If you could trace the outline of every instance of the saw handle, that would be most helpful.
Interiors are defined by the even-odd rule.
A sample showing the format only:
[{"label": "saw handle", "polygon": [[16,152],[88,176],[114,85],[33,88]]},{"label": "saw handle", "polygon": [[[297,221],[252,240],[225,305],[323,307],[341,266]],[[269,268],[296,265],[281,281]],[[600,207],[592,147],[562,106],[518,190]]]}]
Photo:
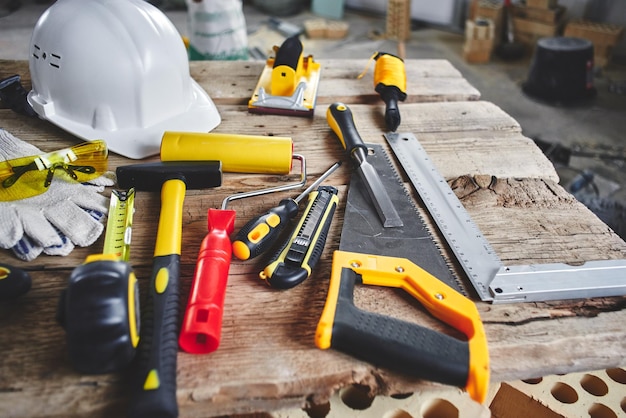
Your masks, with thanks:
[{"label": "saw handle", "polygon": [[[475,304],[407,259],[371,255],[341,251],[334,251],[330,286],[326,303],[316,331],[315,343],[320,349],[335,348],[369,362],[418,377],[465,388],[473,399],[481,403],[485,401],[489,379],[489,360],[485,333]],[[353,302],[354,285],[358,282],[365,284],[402,288],[421,302],[431,314],[465,334],[468,340],[462,341],[415,324],[358,309]]]},{"label": "saw handle", "polygon": [[222,319],[226,287],[232,254],[232,248],[229,236],[233,232],[236,212],[231,210],[208,209],[208,232],[201,244],[198,257],[190,294],[179,337],[179,345],[184,351],[195,354],[205,354],[213,352],[218,348],[221,337]]},{"label": "saw handle", "polygon": [[297,214],[299,209],[298,204],[294,199],[282,199],[276,207],[272,208],[267,212],[257,217],[252,219],[242,227],[237,234],[233,243],[233,253],[239,260],[246,260],[254,258],[267,250],[274,242],[289,223]]}]

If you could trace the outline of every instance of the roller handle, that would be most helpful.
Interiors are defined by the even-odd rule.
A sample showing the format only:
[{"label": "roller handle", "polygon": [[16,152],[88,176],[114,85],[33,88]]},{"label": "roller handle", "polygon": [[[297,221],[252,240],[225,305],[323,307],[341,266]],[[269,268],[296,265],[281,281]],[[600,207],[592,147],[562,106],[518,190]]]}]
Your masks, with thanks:
[{"label": "roller handle", "polygon": [[178,409],[176,395],[176,374],[178,343],[177,336],[179,301],[179,287],[178,283],[180,256],[176,254],[155,257],[146,305],[142,304],[142,321],[136,367],[133,377],[135,381],[132,387],[131,400],[129,411],[129,418],[152,417],[178,417]]},{"label": "roller handle", "polygon": [[236,212],[231,210],[208,209],[208,233],[203,240],[200,248],[190,294],[179,338],[179,345],[184,351],[195,354],[208,354],[218,349],[221,337],[222,320],[226,287],[232,254],[230,236],[233,232]]},{"label": "roller handle", "polygon": [[342,268],[340,285],[331,340],[331,347],[377,365],[428,380],[465,388],[468,380],[470,359],[468,343],[423,327],[394,318],[360,310],[354,304],[353,299],[354,285],[361,277],[350,268]]},{"label": "roller handle", "polygon": [[274,242],[289,223],[298,213],[298,203],[293,199],[282,199],[278,205],[262,215],[251,220],[238,232],[233,243],[233,253],[239,260],[246,260],[254,258],[266,251]]}]

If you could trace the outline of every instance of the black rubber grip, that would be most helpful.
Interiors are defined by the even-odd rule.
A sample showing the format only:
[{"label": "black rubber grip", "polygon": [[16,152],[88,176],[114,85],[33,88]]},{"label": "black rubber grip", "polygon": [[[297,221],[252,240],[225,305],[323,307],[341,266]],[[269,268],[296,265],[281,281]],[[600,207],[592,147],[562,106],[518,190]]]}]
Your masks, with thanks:
[{"label": "black rubber grip", "polygon": [[[82,373],[91,374],[109,373],[123,370],[129,365],[135,356],[136,350],[133,344],[129,321],[131,304],[129,300],[129,283],[132,273],[132,267],[127,262],[107,260],[83,263],[72,271],[67,287],[63,292],[58,306],[57,319],[66,330],[66,340],[69,360],[74,369]],[[137,288],[131,296],[136,297]]]},{"label": "black rubber grip", "polygon": [[303,50],[303,47],[301,42],[297,35],[286,39],[277,51],[273,67],[275,68],[281,65],[284,65],[296,70],[297,68],[299,58],[302,54]]},{"label": "black rubber grip", "polygon": [[376,365],[424,379],[465,388],[469,374],[469,347],[468,343],[415,324],[382,315],[361,310],[354,305],[353,296],[355,283],[360,282],[360,276],[349,268],[343,268],[332,333],[331,347]]},{"label": "black rubber grip", "polygon": [[341,141],[344,148],[350,155],[356,147],[368,151],[356,127],[350,108],[342,103],[337,102],[330,105],[328,111],[336,123],[339,132],[335,132]]},{"label": "black rubber grip", "polygon": [[[254,258],[264,253],[272,247],[290,222],[297,214],[299,209],[298,204],[295,200],[290,198],[281,200],[278,206],[272,208],[267,212],[260,216],[252,219],[243,226],[235,236],[235,242],[242,242],[249,248],[250,252],[248,259]],[[268,228],[268,232],[255,241],[249,240],[249,234],[261,224],[267,224]],[[270,223],[267,219],[274,215],[281,220],[276,224]]]},{"label": "black rubber grip", "polygon": [[[146,304],[142,304],[142,319],[139,345],[132,377],[132,390],[128,417],[135,418],[147,417],[152,418],[178,417],[178,407],[176,397],[176,378],[178,342],[179,296],[179,286],[180,256],[176,254],[155,257]],[[155,373],[158,377],[158,386],[145,388],[145,384],[150,375]],[[163,276],[167,271],[167,277]]]},{"label": "black rubber grip", "polygon": [[26,271],[6,264],[0,263],[0,301],[12,300],[24,294],[30,290],[32,284],[32,280],[30,276]]},{"label": "black rubber grip", "polygon": [[202,189],[222,186],[221,161],[168,161],[161,162],[145,163],[121,166],[116,169],[117,182],[120,188],[127,189],[134,187],[138,190],[149,191],[160,191],[165,180],[180,179],[184,181],[187,189]]}]

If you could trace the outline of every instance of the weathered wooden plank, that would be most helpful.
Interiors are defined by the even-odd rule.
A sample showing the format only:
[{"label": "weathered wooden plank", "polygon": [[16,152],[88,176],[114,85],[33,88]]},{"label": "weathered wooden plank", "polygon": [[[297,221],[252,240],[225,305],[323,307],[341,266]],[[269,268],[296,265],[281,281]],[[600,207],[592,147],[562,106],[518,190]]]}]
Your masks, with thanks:
[{"label": "weathered wooden plank", "polygon": [[[380,383],[389,378],[397,391],[412,391],[422,383],[391,374],[338,353],[318,351],[312,344],[314,329],[325,298],[329,263],[326,257],[315,276],[301,286],[288,292],[269,291],[256,277],[259,262],[233,262],[226,298],[222,347],[210,356],[179,355],[179,401],[183,407],[191,406],[184,416],[200,416],[202,411],[217,414],[300,404],[310,396],[322,401],[332,386],[353,383],[374,384],[375,390],[386,391]],[[2,316],[2,327],[12,334],[11,328],[20,326],[18,321],[10,322],[15,314],[23,320],[39,321],[38,333],[27,338],[41,342],[25,346],[25,341],[16,338],[5,350],[6,365],[20,366],[15,375],[5,374],[14,392],[26,393],[33,380],[44,386],[37,396],[52,397],[60,411],[73,411],[103,416],[124,401],[122,392],[116,387],[125,385],[115,377],[95,378],[97,391],[89,387],[91,380],[68,371],[64,356],[62,331],[53,322],[55,296],[62,287],[69,270],[59,271],[35,271],[33,291],[25,296],[27,302],[9,317]],[[535,355],[545,344],[546,332],[553,329],[550,321],[570,317],[580,323],[575,305],[534,304],[532,309],[521,309],[517,306],[493,306],[479,303],[489,339],[494,381],[563,372],[562,362]],[[611,333],[610,341],[582,341],[578,326],[544,349],[551,351],[561,350],[561,358],[568,364],[578,359],[574,367],[582,370],[588,367],[612,367],[622,361],[613,354],[623,353],[623,330],[605,321],[603,311],[609,312],[624,306],[624,299],[617,298],[605,302],[593,318],[585,318],[582,327]],[[499,255],[506,246],[496,240],[509,239],[509,231],[523,231],[524,227],[516,225],[516,214],[525,213],[529,200],[518,198],[522,209],[497,204],[498,198],[479,198],[489,190],[480,189],[463,199],[470,212],[482,228],[493,231],[489,237]],[[192,248],[204,235],[203,209],[196,207],[219,200],[222,196],[194,196],[186,205],[186,220],[184,229],[186,246],[183,258],[184,295],[188,289],[194,260]],[[547,208],[545,212],[530,212],[536,224],[551,212],[555,214],[537,229],[545,229],[548,224],[561,225],[565,216],[585,219],[588,230],[580,232],[582,237],[597,234],[596,228],[611,236],[598,220],[570,210],[574,202],[562,192],[550,200],[546,196],[538,206]],[[395,292],[382,290],[385,298],[389,298],[387,313],[437,328],[442,326],[422,315],[420,307]],[[144,202],[139,201],[135,225],[135,236],[141,242],[150,241],[145,231],[154,231],[157,210],[146,210],[145,206],[159,204],[153,195]],[[537,245],[538,236],[530,243],[514,235],[509,245],[520,253],[537,251],[526,262],[560,261],[543,257],[544,248]],[[132,248],[133,257],[144,261],[137,271],[144,289],[148,278],[150,248]],[[332,230],[327,251],[337,247],[340,213]],[[512,335],[516,349],[530,354],[517,362],[510,362]],[[361,306],[374,307],[381,296],[362,294]],[[60,373],[59,379],[38,380],[37,375]],[[517,195],[507,187],[497,188],[499,196]],[[552,247],[557,239],[553,230],[544,232]],[[534,190],[537,186],[519,181],[517,185],[524,190]],[[93,399],[97,402],[89,406],[68,399]],[[113,405],[98,404],[99,397],[114,399]],[[561,243],[569,243],[571,236],[563,229]],[[613,253],[619,254],[619,239],[613,238]],[[559,206],[564,205],[571,213],[559,214]],[[265,199],[259,206],[274,204],[273,199]],[[606,247],[596,248],[597,254],[608,251]],[[513,199],[502,198],[503,202],[514,205]],[[500,223],[504,226],[492,229],[488,226]],[[417,311],[413,318],[406,318],[413,310]]]},{"label": "weathered wooden plank", "polygon": [[[407,103],[433,101],[478,100],[481,94],[463,78],[460,73],[447,60],[407,60],[405,64],[407,79]],[[357,78],[367,66],[367,60],[319,60],[321,67],[317,103],[328,104],[338,100],[348,103],[381,103],[380,95],[374,90],[372,65],[369,72],[362,78]],[[239,65],[234,73],[232,63],[213,61],[206,63],[190,63],[191,74],[206,90],[216,103],[235,104],[247,104],[265,64],[260,62],[246,62]]]},{"label": "weathered wooden plank", "polygon": [[[204,88],[216,104],[233,104],[246,105],[252,95],[265,63],[257,61],[194,61],[189,63],[191,76]],[[480,96],[478,90],[469,84],[447,60],[407,60],[405,66],[407,77],[407,98],[405,102],[452,101],[479,100]],[[321,70],[317,101],[319,105],[329,104],[335,101],[343,101],[347,103],[383,103],[378,93],[374,90],[372,69],[361,79],[356,78],[366,68],[367,60],[320,60]],[[0,78],[18,73],[22,78],[22,83],[26,89],[30,89],[31,85],[28,63],[24,61],[10,61],[0,60]]]},{"label": "weathered wooden plank", "polygon": [[512,264],[549,263],[562,262],[576,264],[590,260],[619,259],[626,258],[626,244],[588,209],[560,186],[552,181],[541,179],[499,179],[487,186],[480,186],[473,182],[467,185],[467,178],[459,178],[453,185],[457,194],[465,196],[462,201],[481,230],[504,262]]},{"label": "weathered wooden plank", "polygon": [[[519,124],[498,107],[488,102],[459,102],[406,104],[401,107],[403,119],[398,132],[410,132],[416,135],[446,179],[466,174],[487,174],[525,178],[536,177],[559,180],[554,167],[533,142],[521,134]],[[219,105],[222,122],[213,132],[292,137],[294,144],[294,152],[305,154],[313,173],[321,173],[327,162],[344,158],[339,141],[327,124],[325,112],[318,111],[313,118],[287,118],[283,116],[249,114],[244,106]],[[4,128],[20,138],[31,141],[42,149],[51,150],[67,146],[67,141],[78,142],[74,137],[44,121],[25,117],[0,108],[4,122]],[[383,137],[384,129],[384,108],[356,104],[350,105],[356,124],[363,139],[367,142],[386,144]],[[123,163],[116,154],[111,154],[113,166]],[[38,130],[47,132],[43,139]]]},{"label": "weathered wooden plank", "polygon": [[[235,86],[211,84],[222,89],[217,95],[225,99],[217,104],[223,119],[216,132],[292,136],[295,151],[306,155],[309,183],[338,159],[347,162],[325,182],[339,187],[340,202],[322,259],[312,277],[296,288],[284,292],[269,289],[258,278],[262,260],[232,261],[227,288],[221,346],[215,353],[202,356],[178,353],[178,399],[182,417],[203,417],[301,406],[308,402],[324,403],[337,389],[354,383],[370,387],[373,394],[399,394],[441,386],[397,375],[332,350],[322,352],[313,345],[313,336],[326,296],[331,265],[330,254],[338,248],[351,166],[325,119],[325,106],[320,106],[312,119],[249,115],[244,102],[229,105],[230,100],[255,82],[259,69],[230,64],[192,63],[192,73],[199,73],[203,83],[217,77],[216,71],[240,79]],[[415,133],[500,257],[507,263],[577,262],[594,259],[623,258],[626,254],[626,244],[560,186],[553,167],[528,138],[523,137],[519,124],[494,104],[478,101],[428,103],[401,103],[402,130]],[[68,257],[40,257],[32,263],[22,263],[6,251],[0,252],[0,261],[28,268],[33,278],[33,289],[18,300],[0,305],[0,328],[5,337],[0,340],[0,415],[22,417],[123,416],[127,401],[128,385],[125,373],[89,377],[73,372],[67,360],[63,329],[54,321],[58,298],[72,269],[102,247],[102,236],[91,248],[78,248]],[[589,300],[507,305],[478,304],[489,341],[493,382],[625,365],[626,331],[622,325],[626,312],[626,297]],[[295,170],[288,176],[225,173],[222,187],[186,192],[181,263],[182,295],[188,295],[199,245],[206,232],[207,208],[218,208],[228,194],[295,181],[299,173]],[[130,259],[139,279],[143,297],[147,288],[160,205],[159,194],[143,192],[137,195]],[[402,292],[383,288],[362,288],[355,294],[358,306],[420,324],[453,335],[453,331],[425,313],[424,308]],[[81,142],[47,122],[18,115],[0,108],[1,127],[47,151]],[[375,95],[370,106],[349,101],[364,141],[384,144],[384,110]],[[236,230],[252,217],[275,205],[281,198],[295,196],[298,190],[234,202],[228,207],[237,211]],[[459,78],[447,63],[419,61],[420,78]],[[363,63],[330,62],[327,73],[346,78],[361,71]],[[135,162],[111,153],[110,168]],[[0,62],[0,72],[23,68],[23,63]],[[450,256],[444,244],[441,251]]]}]

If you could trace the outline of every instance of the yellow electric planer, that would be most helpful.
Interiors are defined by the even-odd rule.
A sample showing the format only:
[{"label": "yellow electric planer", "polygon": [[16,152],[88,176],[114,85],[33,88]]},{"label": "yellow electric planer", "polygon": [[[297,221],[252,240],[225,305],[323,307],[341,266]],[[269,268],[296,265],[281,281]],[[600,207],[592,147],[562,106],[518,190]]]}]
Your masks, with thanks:
[{"label": "yellow electric planer", "polygon": [[280,47],[274,47],[277,56],[268,59],[252,96],[248,104],[248,109],[251,113],[299,116],[312,117],[314,112],[320,76],[320,64],[314,61],[312,56],[303,57],[303,46],[298,36],[293,36],[286,39]]}]

